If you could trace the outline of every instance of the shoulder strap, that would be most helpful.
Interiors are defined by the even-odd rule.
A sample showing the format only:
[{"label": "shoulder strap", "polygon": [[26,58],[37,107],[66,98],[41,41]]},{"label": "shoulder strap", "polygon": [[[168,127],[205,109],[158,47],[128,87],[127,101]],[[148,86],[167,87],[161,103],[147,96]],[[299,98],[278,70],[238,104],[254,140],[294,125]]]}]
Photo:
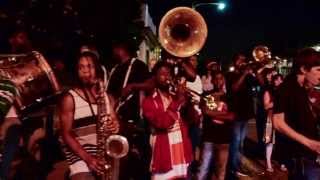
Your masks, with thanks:
[{"label": "shoulder strap", "polygon": [[117,68],[118,66],[118,64],[114,66],[110,72],[108,79],[106,83],[106,89],[108,89],[109,83],[114,72]]},{"label": "shoulder strap", "polygon": [[136,61],[136,58],[132,58],[129,66],[127,70],[124,82],[122,87],[124,88],[127,84],[129,78],[129,74],[130,75],[133,63]]},{"label": "shoulder strap", "polygon": [[96,116],[93,109],[92,104],[90,101],[89,96],[87,91],[83,89],[80,89],[84,92],[85,98],[86,98],[88,103],[93,117],[95,117]]}]

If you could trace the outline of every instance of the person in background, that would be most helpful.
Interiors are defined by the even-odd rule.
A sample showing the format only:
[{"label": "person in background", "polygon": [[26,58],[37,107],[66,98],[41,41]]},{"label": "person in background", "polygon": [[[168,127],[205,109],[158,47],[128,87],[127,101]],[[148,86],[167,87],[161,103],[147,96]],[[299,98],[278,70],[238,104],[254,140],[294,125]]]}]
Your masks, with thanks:
[{"label": "person in background", "polygon": [[200,98],[202,98],[198,95],[202,95],[203,91],[201,79],[197,72],[198,64],[198,57],[197,55],[193,55],[186,59],[187,63],[193,68],[195,73],[196,73],[196,77],[194,81],[186,81],[186,88],[196,93],[196,94],[192,95],[192,93],[190,93],[191,96],[188,103],[190,103],[189,106],[193,106],[188,108],[185,110],[187,111],[196,113],[192,115],[191,114],[186,112],[181,111],[186,117],[183,118],[188,119],[193,119],[191,120],[190,121],[189,128],[189,132],[192,144],[193,152],[194,156],[194,160],[191,164],[190,168],[190,172],[192,175],[196,175],[199,163],[200,157],[200,147],[201,131],[202,121],[201,123],[202,117],[202,113],[198,103],[200,102]]},{"label": "person in background", "polygon": [[264,106],[266,113],[266,123],[264,135],[264,141],[266,145],[266,155],[265,153],[266,159],[266,171],[271,172],[271,174],[274,170],[272,166],[271,158],[273,147],[275,143],[275,133],[274,129],[272,125],[272,113],[274,98],[276,92],[281,83],[282,83],[283,79],[282,75],[278,74],[274,75],[272,71],[271,72],[267,74],[267,78],[270,79],[271,82],[269,88],[265,89],[263,99]]},{"label": "person in background", "polygon": [[186,84],[187,88],[188,88],[198,93],[198,94],[202,94],[203,93],[203,89],[201,79],[197,72],[198,64],[198,57],[196,55],[192,55],[194,56],[190,56],[187,60],[188,60],[188,62],[194,70],[196,74],[196,79],[195,77],[194,81],[186,81]]},{"label": "person in background", "polygon": [[9,80],[4,79],[0,79],[0,90],[1,88],[0,97],[0,125],[1,123],[0,130],[0,136],[2,149],[1,156],[2,154],[2,159],[0,171],[0,179],[9,179],[10,167],[16,153],[19,148],[19,144],[21,135],[21,123],[17,108],[15,104],[15,101],[18,90],[14,84],[14,83]]},{"label": "person in background", "polygon": [[320,167],[318,158],[320,154],[320,136],[318,126],[319,128],[319,117],[313,107],[309,97],[309,91],[320,84],[320,53],[311,48],[307,48],[299,51],[293,62],[292,73],[288,75],[280,87],[276,96],[273,108],[273,122],[274,128],[286,137],[285,146],[279,148],[285,148],[289,158],[289,160],[286,165],[289,171],[289,180],[316,180],[320,179]]},{"label": "person in background", "polygon": [[[136,57],[136,52],[133,46],[128,42],[124,42],[120,41],[113,44],[112,50],[113,56],[117,63],[112,69],[109,75],[109,79],[107,83],[107,92],[114,97],[117,105],[116,109],[115,109],[125,130],[123,135],[128,139],[130,146],[129,152],[127,157],[121,159],[121,167],[126,173],[120,173],[120,179],[135,179],[140,180],[148,177],[149,174],[148,169],[148,159],[144,156],[150,153],[148,146],[148,132],[146,121],[142,120],[141,104],[145,96],[145,94],[143,90],[135,86],[144,82],[151,77],[147,65]],[[136,165],[134,168],[131,167],[132,163]],[[123,93],[123,91],[127,91],[127,93]]]},{"label": "person in background", "polygon": [[228,109],[228,104],[226,96],[226,93],[224,89],[225,85],[225,80],[224,76],[222,72],[218,71],[212,75],[214,88],[211,92],[206,93],[206,95],[210,95],[214,97],[216,102],[217,108],[215,109],[209,109],[203,101],[202,110],[204,115],[203,138],[202,157],[201,164],[198,175],[198,180],[207,180],[209,175],[212,159],[214,162],[213,168],[214,166],[213,174],[211,179],[218,180],[224,180],[226,175],[226,168],[228,160],[229,150],[229,143],[231,142],[232,128],[232,122],[235,118],[233,113]]},{"label": "person in background", "polygon": [[8,40],[11,47],[10,53],[18,54],[21,53],[30,53],[33,49],[31,42],[26,31],[22,29],[18,29],[11,33]]},{"label": "person in background", "polygon": [[[14,158],[15,154],[19,148],[19,143],[21,136],[21,129],[22,129],[19,115],[18,114],[17,108],[15,105],[15,97],[18,91],[16,88],[15,84],[11,81],[1,77],[1,87],[2,91],[1,96],[2,96],[1,101],[3,101],[1,109],[3,118],[0,120],[4,120],[1,128],[2,128],[4,144],[3,151],[4,149],[3,156],[3,160],[1,168],[1,173],[2,177],[8,178],[9,168],[10,170],[10,165]],[[8,38],[9,46],[10,44],[10,49],[9,53],[14,54],[26,53],[30,53],[33,49],[32,45],[27,32],[23,29],[17,28],[12,31]],[[10,104],[9,109],[5,109],[5,105],[7,105]],[[10,94],[11,97],[6,96]]]},{"label": "person in background", "polygon": [[205,61],[205,74],[203,74],[201,78],[203,89],[204,92],[209,92],[214,88],[212,82],[212,73],[214,73],[216,71],[220,71],[220,65],[214,60],[209,59]]},{"label": "person in background", "polygon": [[233,127],[232,140],[230,144],[230,152],[229,156],[230,166],[231,173],[235,176],[241,177],[248,176],[246,172],[240,167],[241,163],[240,158],[243,151],[243,146],[244,140],[247,134],[247,125],[249,120],[254,118],[254,114],[252,92],[252,85],[254,78],[253,71],[246,63],[246,57],[242,54],[238,54],[234,56],[233,61],[235,69],[234,71],[227,74],[227,88],[228,96],[230,103],[231,109],[235,114],[235,119]]}]

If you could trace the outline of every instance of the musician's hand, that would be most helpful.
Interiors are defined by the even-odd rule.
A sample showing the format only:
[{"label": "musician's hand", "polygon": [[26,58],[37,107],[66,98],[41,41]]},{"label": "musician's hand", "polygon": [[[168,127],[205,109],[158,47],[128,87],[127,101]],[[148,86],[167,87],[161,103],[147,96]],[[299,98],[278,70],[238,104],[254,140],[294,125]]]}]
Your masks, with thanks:
[{"label": "musician's hand", "polygon": [[187,92],[185,85],[179,84],[177,86],[176,95],[176,99],[181,105],[185,104],[186,100],[186,96]]},{"label": "musician's hand", "polygon": [[320,154],[320,141],[310,140],[306,143],[306,146],[313,151],[319,154]]},{"label": "musician's hand", "polygon": [[123,88],[121,93],[121,97],[126,97],[130,95],[128,94],[131,94],[133,92],[134,84],[129,84]]},{"label": "musician's hand", "polygon": [[219,120],[213,119],[215,120],[211,120],[215,123],[218,124],[224,124],[224,122]]},{"label": "musician's hand", "polygon": [[103,174],[105,167],[105,165],[103,161],[96,158],[88,154],[88,157],[85,159],[84,160],[90,169],[98,174]]},{"label": "musician's hand", "polygon": [[215,110],[210,110],[208,106],[207,107],[206,103],[204,103],[201,105],[201,109],[203,113],[207,115],[208,114],[213,111]]},{"label": "musician's hand", "polygon": [[107,121],[106,128],[105,130],[108,132],[113,133],[111,134],[115,134],[119,132],[119,126],[120,128],[119,123],[117,120],[109,120],[111,121]]},{"label": "musician's hand", "polygon": [[246,76],[246,75],[253,74],[254,73],[252,69],[253,68],[247,67],[246,67],[243,74]]}]

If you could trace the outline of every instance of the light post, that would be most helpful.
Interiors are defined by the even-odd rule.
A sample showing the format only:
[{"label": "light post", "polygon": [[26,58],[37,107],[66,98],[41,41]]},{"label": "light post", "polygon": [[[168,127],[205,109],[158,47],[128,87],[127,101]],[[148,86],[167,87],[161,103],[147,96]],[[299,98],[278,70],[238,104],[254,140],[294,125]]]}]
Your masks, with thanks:
[{"label": "light post", "polygon": [[218,6],[216,7],[220,10],[224,10],[226,8],[226,4],[222,2],[215,2],[211,3],[192,3],[192,9],[195,9],[200,6],[207,5],[213,5]]}]

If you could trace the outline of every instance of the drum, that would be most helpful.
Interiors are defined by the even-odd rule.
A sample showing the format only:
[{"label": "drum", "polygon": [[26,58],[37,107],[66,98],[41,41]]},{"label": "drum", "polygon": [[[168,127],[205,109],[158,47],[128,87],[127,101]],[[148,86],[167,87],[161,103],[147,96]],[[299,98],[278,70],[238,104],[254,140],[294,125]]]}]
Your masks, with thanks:
[{"label": "drum", "polygon": [[0,74],[1,78],[8,79],[13,82],[16,86],[18,90],[18,94],[16,98],[17,105],[22,111],[35,104],[42,102],[47,99],[56,95],[60,92],[60,87],[56,78],[51,68],[43,56],[38,52],[34,51],[29,54],[18,54],[0,55]]}]

